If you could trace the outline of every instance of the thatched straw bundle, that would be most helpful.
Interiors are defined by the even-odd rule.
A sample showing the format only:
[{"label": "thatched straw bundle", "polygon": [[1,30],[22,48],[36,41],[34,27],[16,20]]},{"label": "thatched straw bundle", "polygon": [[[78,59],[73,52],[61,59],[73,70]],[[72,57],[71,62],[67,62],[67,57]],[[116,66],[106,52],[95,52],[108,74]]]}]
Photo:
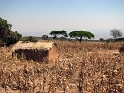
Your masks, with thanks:
[{"label": "thatched straw bundle", "polygon": [[21,58],[24,57],[28,60],[31,60],[40,62],[47,61],[47,62],[49,61],[56,60],[58,57],[58,51],[56,46],[55,43],[51,42],[34,42],[36,43],[30,42],[24,42],[20,41],[14,45],[12,49],[13,53],[12,52],[12,56],[17,56],[17,58]]},{"label": "thatched straw bundle", "polygon": [[35,42],[37,43],[31,42],[24,42],[20,41],[14,45],[12,49],[14,51],[20,49],[26,49],[33,50],[31,49],[44,50],[49,50],[54,44],[54,42]]}]

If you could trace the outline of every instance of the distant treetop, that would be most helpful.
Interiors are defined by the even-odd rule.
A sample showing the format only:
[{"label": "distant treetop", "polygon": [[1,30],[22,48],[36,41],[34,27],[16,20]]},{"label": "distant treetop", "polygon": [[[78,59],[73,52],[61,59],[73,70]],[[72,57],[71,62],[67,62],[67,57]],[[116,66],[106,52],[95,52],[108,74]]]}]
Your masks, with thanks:
[{"label": "distant treetop", "polygon": [[56,39],[58,35],[63,35],[64,37],[68,37],[67,32],[67,31],[62,30],[60,31],[56,31],[54,30],[52,31],[48,34],[53,35],[53,39]]},{"label": "distant treetop", "polygon": [[83,37],[86,38],[90,39],[93,38],[94,38],[94,34],[90,33],[92,32],[86,31],[73,31],[69,33],[69,35],[71,38],[75,38],[81,42]]}]

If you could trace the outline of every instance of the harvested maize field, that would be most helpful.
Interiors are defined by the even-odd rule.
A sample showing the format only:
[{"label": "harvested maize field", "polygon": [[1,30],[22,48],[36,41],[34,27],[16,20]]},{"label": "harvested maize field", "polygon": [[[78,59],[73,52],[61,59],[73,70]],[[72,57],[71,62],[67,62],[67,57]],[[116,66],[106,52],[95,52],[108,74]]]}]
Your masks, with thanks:
[{"label": "harvested maize field", "polygon": [[20,59],[15,58],[17,57],[12,57],[12,49],[11,51],[12,46],[8,47],[0,47],[0,93],[124,93],[124,55],[123,53],[119,53],[119,45],[120,47],[124,43],[122,42],[106,43],[108,42],[83,42],[81,43],[73,41],[72,42],[68,41],[53,41],[57,44],[59,57],[58,58],[54,63],[52,62],[48,62],[51,64],[45,64],[43,61],[42,63],[36,62],[31,61],[33,60],[29,60],[27,61],[24,56]]}]

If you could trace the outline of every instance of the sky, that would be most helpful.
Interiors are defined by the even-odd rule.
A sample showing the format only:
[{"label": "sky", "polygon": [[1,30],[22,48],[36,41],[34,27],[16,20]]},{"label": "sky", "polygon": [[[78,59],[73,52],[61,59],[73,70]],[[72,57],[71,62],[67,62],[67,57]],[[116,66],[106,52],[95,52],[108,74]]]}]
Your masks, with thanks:
[{"label": "sky", "polygon": [[45,35],[45,34],[50,36],[49,33],[53,30],[64,30],[68,33],[72,31],[78,30],[89,31],[95,35],[95,39],[104,38],[111,38],[110,34],[110,30],[116,28],[122,31],[123,35],[124,33],[124,0],[0,0],[0,17],[7,20],[9,22],[8,23],[12,24],[12,29],[13,31],[17,31],[24,36],[40,36]]}]

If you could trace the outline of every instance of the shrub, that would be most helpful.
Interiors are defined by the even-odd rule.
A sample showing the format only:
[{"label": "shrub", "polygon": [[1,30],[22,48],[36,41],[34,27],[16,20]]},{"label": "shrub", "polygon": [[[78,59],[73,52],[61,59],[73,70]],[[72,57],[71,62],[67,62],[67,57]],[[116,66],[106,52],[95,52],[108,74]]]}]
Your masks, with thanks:
[{"label": "shrub", "polygon": [[29,37],[25,37],[20,40],[25,42],[27,41],[32,42],[37,42],[38,40],[36,37],[32,36],[27,36]]}]

